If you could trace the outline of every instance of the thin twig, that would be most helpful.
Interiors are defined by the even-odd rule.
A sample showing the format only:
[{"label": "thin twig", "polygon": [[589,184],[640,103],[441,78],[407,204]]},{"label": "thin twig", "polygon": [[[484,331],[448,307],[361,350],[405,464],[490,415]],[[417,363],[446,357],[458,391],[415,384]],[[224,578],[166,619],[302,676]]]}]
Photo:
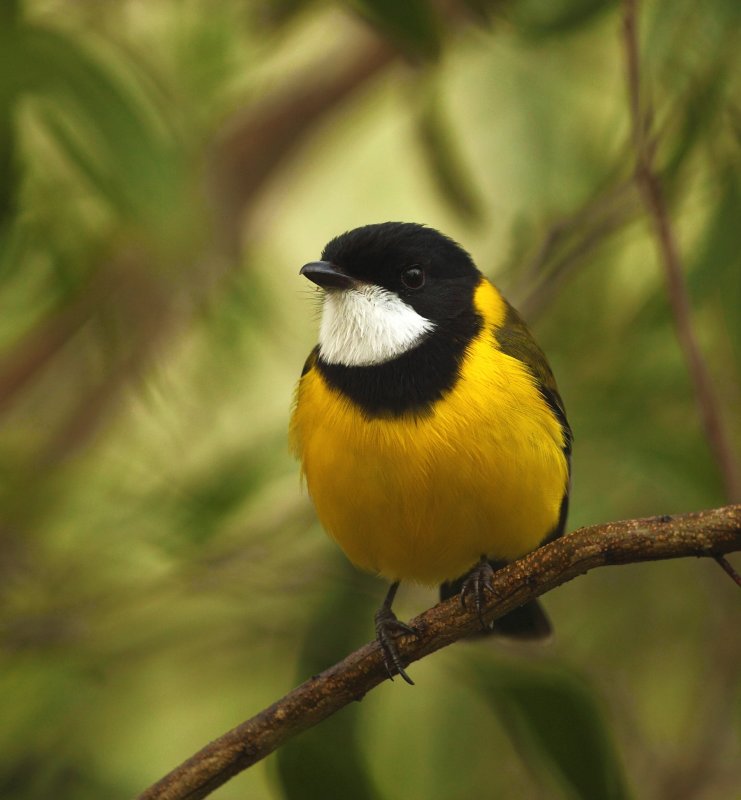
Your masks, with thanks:
[{"label": "thin twig", "polygon": [[531,283],[538,280],[543,274],[553,270],[551,264],[563,241],[599,223],[605,219],[614,217],[617,211],[624,211],[632,205],[629,201],[635,190],[632,180],[622,180],[618,183],[609,185],[600,190],[575,211],[555,221],[550,227],[534,255],[522,269],[522,283]]},{"label": "thin twig", "polygon": [[601,219],[590,223],[591,227],[585,226],[576,239],[558,258],[554,259],[551,268],[540,279],[518,305],[519,309],[528,320],[536,318],[544,309],[563,284],[594,250],[605,242],[607,238],[621,229],[629,219],[631,211],[628,202],[624,206],[618,207]]},{"label": "thin twig", "polygon": [[[727,553],[741,551],[741,504],[697,513],[615,522],[584,528],[539,549],[494,574],[494,596],[484,609],[484,619],[491,621],[556,587],[596,567],[693,556],[717,558]],[[265,710],[215,740],[140,795],[138,800],[198,800],[205,797],[232,777],[267,756],[290,738],[322,721],[387,679],[382,653],[377,643],[371,643],[350,654],[341,662],[311,678]],[[409,623],[419,631],[418,637],[405,637],[398,642],[400,656],[406,665],[479,630],[478,613],[463,610],[458,599],[454,598],[425,612]]]},{"label": "thin twig", "polygon": [[660,179],[653,165],[653,146],[649,131],[650,109],[642,98],[637,26],[637,0],[624,0],[623,28],[629,102],[636,164],[635,178],[654,229],[657,246],[666,277],[668,294],[678,340],[686,360],[705,434],[721,475],[727,497],[733,502],[741,500],[741,473],[734,454],[709,372],[700,350],[691,320],[691,307],[676,239],[670,221]]},{"label": "thin twig", "polygon": [[737,585],[741,587],[741,576],[724,556],[716,554],[715,559],[718,563]]}]

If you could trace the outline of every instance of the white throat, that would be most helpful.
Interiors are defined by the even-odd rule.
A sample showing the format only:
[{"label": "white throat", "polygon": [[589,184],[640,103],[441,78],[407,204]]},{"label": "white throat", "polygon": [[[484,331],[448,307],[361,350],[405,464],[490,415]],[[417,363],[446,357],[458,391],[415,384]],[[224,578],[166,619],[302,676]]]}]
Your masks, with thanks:
[{"label": "white throat", "polygon": [[320,355],[328,363],[349,366],[368,366],[387,362],[414,348],[435,326],[433,322],[419,314],[396,295],[380,287],[372,285],[364,285],[358,288],[343,290],[328,290],[325,295],[319,335]]}]

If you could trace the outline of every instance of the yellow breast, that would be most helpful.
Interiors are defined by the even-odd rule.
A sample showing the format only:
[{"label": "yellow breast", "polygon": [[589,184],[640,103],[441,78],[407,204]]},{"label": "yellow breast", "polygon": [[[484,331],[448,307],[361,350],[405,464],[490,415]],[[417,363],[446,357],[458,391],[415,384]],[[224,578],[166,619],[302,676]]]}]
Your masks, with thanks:
[{"label": "yellow breast", "polygon": [[455,578],[466,572],[482,556],[510,560],[532,550],[555,528],[568,477],[562,430],[525,365],[496,348],[493,332],[503,321],[505,309],[501,295],[486,279],[476,289],[475,305],[486,324],[468,347],[457,383],[425,416],[409,415],[390,418],[366,418],[355,404],[327,385],[315,367],[300,379],[290,435],[321,524],[357,566],[392,580],[414,580],[428,585]]}]

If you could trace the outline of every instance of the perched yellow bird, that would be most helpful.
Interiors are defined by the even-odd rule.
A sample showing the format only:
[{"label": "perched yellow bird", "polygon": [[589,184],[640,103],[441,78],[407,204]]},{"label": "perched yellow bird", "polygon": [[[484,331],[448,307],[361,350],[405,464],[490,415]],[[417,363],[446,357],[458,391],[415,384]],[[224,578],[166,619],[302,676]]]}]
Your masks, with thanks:
[{"label": "perched yellow bird", "polygon": [[[297,390],[290,437],[320,522],[355,565],[392,581],[386,599],[376,615],[376,630],[390,673],[395,670],[411,684],[396,650],[394,636],[415,631],[397,619],[391,608],[400,580],[441,585],[442,599],[459,592],[480,610],[494,570],[562,534],[566,520],[570,479],[571,430],[549,364],[519,315],[476,267],[469,255],[449,237],[419,224],[390,222],[353,229],[329,242],[318,261],[305,264],[300,273],[324,290],[318,346],[308,356]],[[550,624],[538,602],[532,602],[498,620],[489,630],[500,634],[534,638],[550,633]]]}]

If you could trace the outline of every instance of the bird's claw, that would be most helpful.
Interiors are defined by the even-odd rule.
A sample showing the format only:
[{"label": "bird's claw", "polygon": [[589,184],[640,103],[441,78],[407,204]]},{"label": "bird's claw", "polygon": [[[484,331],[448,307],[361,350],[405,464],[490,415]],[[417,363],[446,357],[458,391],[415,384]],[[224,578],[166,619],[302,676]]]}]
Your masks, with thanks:
[{"label": "bird's claw", "polygon": [[420,632],[413,627],[399,620],[390,608],[383,607],[375,613],[375,623],[376,637],[381,647],[384,658],[384,663],[390,679],[393,680],[394,674],[399,674],[410,686],[415,684],[406,672],[402,664],[395,641],[397,637],[408,635],[417,637]]},{"label": "bird's claw", "polygon": [[472,600],[483,630],[487,630],[489,627],[483,618],[483,609],[487,600],[487,595],[495,598],[496,592],[493,585],[494,567],[483,557],[464,579],[460,594],[461,607],[466,611]]}]

